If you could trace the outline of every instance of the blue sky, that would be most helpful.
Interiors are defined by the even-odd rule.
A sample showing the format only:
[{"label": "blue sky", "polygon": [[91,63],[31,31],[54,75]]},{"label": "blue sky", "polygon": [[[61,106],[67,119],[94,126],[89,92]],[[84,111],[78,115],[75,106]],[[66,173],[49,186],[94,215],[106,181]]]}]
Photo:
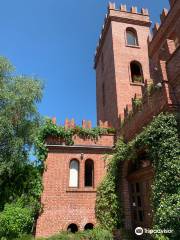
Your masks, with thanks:
[{"label": "blue sky", "polygon": [[[16,67],[17,73],[21,73],[36,76],[43,80],[45,84],[44,96],[42,102],[39,106],[40,113],[45,116],[56,116],[59,123],[63,124],[66,117],[71,118],[75,118],[76,124],[81,124],[82,119],[92,120],[94,126],[96,123],[96,106],[95,83],[95,72],[93,69],[93,56],[102,26],[107,7],[109,1],[105,0],[30,0],[1,0],[0,29],[1,34],[0,41],[0,55],[6,56]],[[163,7],[169,8],[168,0],[159,1],[139,0],[125,0],[123,1],[114,1],[119,7],[120,3],[127,4],[128,8],[135,6],[148,8],[153,22],[160,21],[159,16]]]}]

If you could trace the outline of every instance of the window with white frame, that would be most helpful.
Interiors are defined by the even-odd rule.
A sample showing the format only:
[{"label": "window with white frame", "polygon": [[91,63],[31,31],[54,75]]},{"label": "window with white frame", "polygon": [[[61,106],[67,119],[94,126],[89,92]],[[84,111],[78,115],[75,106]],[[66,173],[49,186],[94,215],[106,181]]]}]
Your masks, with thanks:
[{"label": "window with white frame", "polygon": [[69,170],[69,187],[78,187],[79,183],[79,161],[75,159],[73,160],[71,160]]}]

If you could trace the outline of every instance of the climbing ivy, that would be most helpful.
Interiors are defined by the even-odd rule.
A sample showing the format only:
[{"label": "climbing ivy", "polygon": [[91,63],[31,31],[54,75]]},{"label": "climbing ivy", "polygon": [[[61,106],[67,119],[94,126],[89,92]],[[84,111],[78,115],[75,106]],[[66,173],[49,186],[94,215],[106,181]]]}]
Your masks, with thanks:
[{"label": "climbing ivy", "polygon": [[179,175],[180,171],[180,144],[177,119],[175,115],[167,113],[161,113],[152,121],[150,125],[146,127],[143,131],[130,142],[126,144],[120,139],[117,143],[115,152],[109,164],[109,169],[107,174],[98,188],[96,206],[96,215],[100,223],[108,229],[117,228],[119,223],[122,223],[123,218],[122,214],[120,198],[117,191],[119,182],[118,176],[120,173],[121,162],[130,160],[138,161],[138,152],[143,149],[146,153],[154,168],[154,179],[152,187],[152,193],[153,221],[153,225],[154,229],[171,229],[174,231],[170,234],[165,234],[164,236],[156,235],[153,237],[156,239],[171,239],[173,240],[180,239],[180,220],[179,216],[180,204],[180,179]]},{"label": "climbing ivy", "polygon": [[121,201],[118,194],[117,195],[118,189],[118,183],[120,180],[120,169],[121,163],[127,155],[128,150],[128,146],[124,143],[122,139],[119,139],[117,143],[115,148],[114,155],[106,158],[107,164],[107,173],[103,180],[97,189],[96,206],[95,208],[96,216],[102,227],[108,230],[112,231],[112,230],[117,228],[122,227],[122,219],[123,215],[122,212]]},{"label": "climbing ivy", "polygon": [[66,128],[63,126],[59,126],[53,123],[51,119],[47,118],[49,119],[45,119],[39,130],[37,134],[36,143],[36,152],[37,158],[40,164],[43,166],[43,163],[47,156],[48,151],[46,145],[45,141],[48,136],[60,138],[62,140],[63,140],[66,145],[74,145],[73,136],[76,135],[84,139],[85,139],[89,138],[93,140],[97,140],[101,135],[106,134],[114,134],[115,130],[112,128],[102,128],[98,127],[92,128],[85,128],[77,126],[73,128]]}]

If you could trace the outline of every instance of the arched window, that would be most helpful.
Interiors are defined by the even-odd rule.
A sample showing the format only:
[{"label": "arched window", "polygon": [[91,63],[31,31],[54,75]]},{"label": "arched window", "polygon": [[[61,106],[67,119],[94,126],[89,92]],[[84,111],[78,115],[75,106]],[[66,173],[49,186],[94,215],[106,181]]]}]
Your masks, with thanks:
[{"label": "arched window", "polygon": [[143,83],[144,81],[143,73],[141,64],[140,63],[136,61],[132,61],[130,64],[131,76],[132,82],[137,83]]},{"label": "arched window", "polygon": [[94,183],[94,162],[92,160],[88,159],[87,161],[86,159],[85,166],[85,186],[90,187],[92,187]]},{"label": "arched window", "polygon": [[69,174],[70,172],[69,181],[69,187],[78,187],[79,181],[79,161],[77,160],[71,160],[70,165],[70,169]]},{"label": "arched window", "polygon": [[126,31],[127,45],[134,46],[138,46],[138,39],[136,30],[132,28],[127,28]]},{"label": "arched window", "polygon": [[87,223],[84,228],[84,230],[92,230],[94,227],[95,226],[91,223]]},{"label": "arched window", "polygon": [[68,232],[74,233],[78,231],[78,228],[76,224],[73,223],[69,225],[67,229]]}]

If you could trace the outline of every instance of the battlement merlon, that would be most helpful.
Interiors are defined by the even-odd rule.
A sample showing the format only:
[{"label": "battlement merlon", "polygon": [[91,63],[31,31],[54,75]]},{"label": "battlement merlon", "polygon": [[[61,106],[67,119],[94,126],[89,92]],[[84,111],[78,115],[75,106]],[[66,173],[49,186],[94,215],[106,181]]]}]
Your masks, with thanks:
[{"label": "battlement merlon", "polygon": [[101,52],[101,51],[104,41],[106,34],[112,21],[121,22],[132,24],[135,24],[150,27],[151,25],[148,9],[147,9],[142,8],[140,13],[138,11],[137,7],[131,7],[130,11],[128,11],[126,5],[122,5],[118,8],[116,8],[115,3],[111,3],[111,1],[108,6],[108,12],[105,17],[104,22],[97,47],[95,52],[94,63],[94,67],[95,69]]},{"label": "battlement merlon", "polygon": [[[70,119],[66,118],[65,121],[64,125],[65,129],[72,129],[76,127],[77,126],[75,122],[74,118]],[[103,129],[103,128],[106,129],[112,129],[112,126],[107,122],[109,121],[101,121],[101,119],[98,123],[98,126],[96,127],[99,127]],[[78,127],[80,127],[88,129],[92,129],[92,122],[89,120],[82,120],[82,125]],[[57,125],[57,122],[56,117],[52,117],[51,121],[52,121],[53,124]]]},{"label": "battlement merlon", "polygon": [[[78,134],[78,128],[83,128],[87,130],[87,134],[88,134],[88,130],[92,129],[93,130],[92,126],[91,121],[82,120],[82,125],[80,126],[76,126],[75,123],[74,119],[68,120],[70,119],[66,118],[64,126],[66,130],[72,129],[76,129],[75,130],[72,137],[73,144],[71,145],[66,144],[66,142],[64,138],[58,137],[59,136],[49,134],[46,138],[45,141],[46,145],[48,148],[48,150],[56,148],[61,149],[72,149],[77,149],[81,150],[86,149],[91,150],[96,149],[96,151],[105,151],[106,153],[111,152],[114,146],[115,142],[115,133],[113,129],[109,126],[108,122],[99,121],[98,127],[108,130],[98,136],[97,138],[89,135],[83,134]],[[54,117],[51,119],[53,124],[57,125],[56,118]]]},{"label": "battlement merlon", "polygon": [[176,27],[176,23],[178,18],[179,20],[180,6],[180,0],[169,0],[170,8],[168,12],[168,10],[164,8],[161,13],[160,18],[161,22],[159,23],[155,23],[154,27],[153,28],[153,35],[150,41],[149,42],[149,54],[151,58],[157,51],[157,49],[159,49],[161,45],[164,40],[170,38],[171,40],[171,35],[175,29]]}]

